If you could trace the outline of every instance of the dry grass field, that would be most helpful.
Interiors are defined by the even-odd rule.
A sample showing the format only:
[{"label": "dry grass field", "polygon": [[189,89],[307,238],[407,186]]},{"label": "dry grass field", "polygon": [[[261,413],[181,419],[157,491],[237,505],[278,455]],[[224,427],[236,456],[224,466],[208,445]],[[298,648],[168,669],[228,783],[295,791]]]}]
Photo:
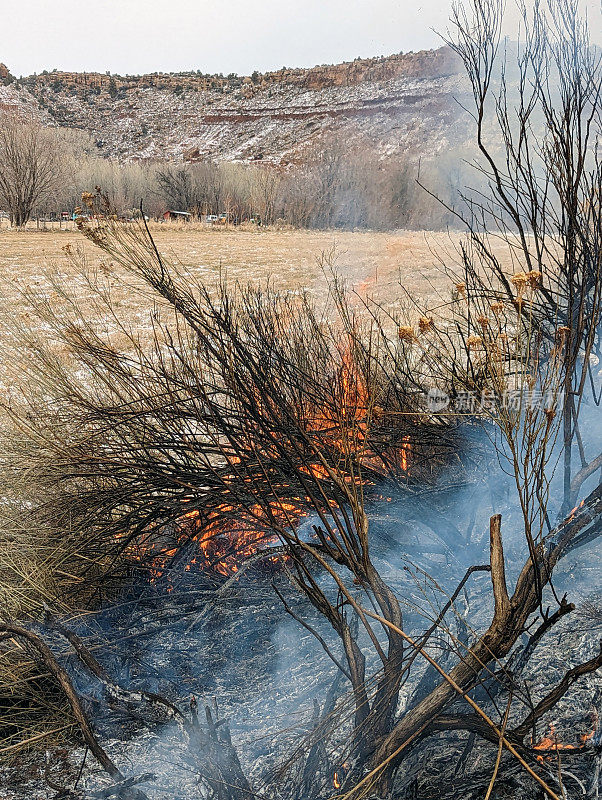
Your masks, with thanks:
[{"label": "dry grass field", "polygon": [[[401,278],[409,292],[425,292],[425,278],[437,280],[437,258],[433,255],[432,248],[439,250],[449,245],[449,235],[417,232],[387,233],[249,229],[209,229],[199,226],[153,225],[152,230],[161,251],[181,264],[202,280],[214,280],[220,270],[233,279],[259,281],[271,278],[282,288],[314,287],[321,282],[320,254],[336,249],[336,269],[355,287],[363,290],[376,284],[391,285]],[[42,285],[50,272],[65,270],[65,256],[63,249],[67,244],[83,246],[93,263],[102,261],[102,254],[90,245],[76,229],[39,231],[32,228],[19,232],[5,228],[0,229],[0,266],[3,275],[21,281],[39,280]]]},{"label": "dry grass field", "polygon": [[[199,226],[153,225],[153,234],[161,252],[197,279],[212,284],[222,275],[233,281],[260,283],[269,279],[279,288],[290,290],[306,287],[320,300],[325,294],[326,284],[321,258],[323,254],[334,254],[334,268],[360,296],[372,295],[396,304],[406,292],[420,303],[436,304],[438,295],[442,300],[449,296],[449,283],[442,274],[440,259],[451,263],[457,236],[417,232],[381,233],[250,229],[209,229]],[[6,357],[11,332],[6,332],[6,324],[17,318],[35,330],[37,323],[23,295],[23,290],[32,290],[38,298],[46,298],[59,309],[67,302],[56,293],[53,282],[58,280],[94,319],[89,286],[64,250],[82,248],[89,274],[97,271],[100,280],[110,286],[114,306],[122,318],[142,335],[150,330],[150,303],[119,267],[107,262],[106,256],[75,230],[38,231],[34,228],[19,232],[4,228],[0,230],[0,330],[4,330],[3,357],[0,366],[0,387],[18,383],[19,357]],[[99,316],[96,322],[113,335],[120,334],[109,321]]]}]

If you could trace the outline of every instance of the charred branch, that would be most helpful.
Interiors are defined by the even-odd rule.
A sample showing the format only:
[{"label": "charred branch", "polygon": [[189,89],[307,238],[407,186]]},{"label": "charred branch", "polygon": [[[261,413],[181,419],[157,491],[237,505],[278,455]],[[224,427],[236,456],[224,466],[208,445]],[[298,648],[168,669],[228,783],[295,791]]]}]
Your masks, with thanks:
[{"label": "charred branch", "polygon": [[538,719],[555,706],[573,684],[583,676],[596,671],[602,667],[602,643],[600,653],[595,657],[567,671],[557,686],[546,695],[520,725],[513,729],[513,735],[523,738],[534,726]]},{"label": "charred branch", "polygon": [[96,737],[71,680],[67,672],[58,662],[47,644],[36,634],[16,624],[1,622],[0,627],[0,635],[13,637],[26,643],[35,651],[47,670],[51,673],[61,687],[68,701],[74,716],[79,726],[86,745],[101,766],[111,778],[121,781],[125,778],[99,743]]}]

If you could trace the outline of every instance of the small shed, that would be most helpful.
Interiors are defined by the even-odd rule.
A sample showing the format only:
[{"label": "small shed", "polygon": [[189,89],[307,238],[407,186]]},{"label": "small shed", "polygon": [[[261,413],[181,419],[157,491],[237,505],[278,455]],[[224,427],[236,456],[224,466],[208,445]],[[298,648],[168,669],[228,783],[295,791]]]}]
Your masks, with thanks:
[{"label": "small shed", "polygon": [[191,219],[192,215],[190,212],[171,210],[164,212],[163,217],[162,217],[164,221],[180,221],[189,222]]}]

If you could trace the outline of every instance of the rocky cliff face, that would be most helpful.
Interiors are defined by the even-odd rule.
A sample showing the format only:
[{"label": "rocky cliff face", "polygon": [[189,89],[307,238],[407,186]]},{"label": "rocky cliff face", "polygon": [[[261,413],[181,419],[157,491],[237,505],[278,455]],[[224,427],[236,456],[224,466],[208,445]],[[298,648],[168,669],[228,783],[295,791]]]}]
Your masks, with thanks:
[{"label": "rocky cliff face", "polygon": [[19,106],[38,114],[44,121],[89,132],[101,154],[123,160],[145,159],[196,160],[208,157],[223,160],[290,162],[300,157],[304,150],[322,137],[340,137],[345,144],[365,146],[383,154],[410,151],[432,155],[446,148],[449,142],[464,138],[465,120],[455,99],[467,91],[457,63],[450,50],[444,49],[354,61],[332,66],[319,66],[309,69],[287,69],[249,77],[204,75],[193,73],[132,76],[55,72],[29,77],[0,88],[0,106]]}]

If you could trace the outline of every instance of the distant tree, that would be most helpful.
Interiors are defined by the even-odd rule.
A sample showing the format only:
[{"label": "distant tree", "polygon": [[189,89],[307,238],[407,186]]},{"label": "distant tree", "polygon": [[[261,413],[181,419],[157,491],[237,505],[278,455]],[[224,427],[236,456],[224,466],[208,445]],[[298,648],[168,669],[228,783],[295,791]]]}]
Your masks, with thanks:
[{"label": "distant tree", "polygon": [[108,91],[110,96],[113,98],[118,94],[118,91],[117,86],[115,80],[111,76],[109,83]]},{"label": "distant tree", "polygon": [[274,224],[276,213],[276,202],[281,179],[279,173],[271,166],[257,168],[253,177],[251,196],[253,207],[256,215],[258,215],[263,224]]},{"label": "distant tree", "polygon": [[189,166],[175,166],[170,165],[158,170],[156,176],[158,191],[164,202],[174,209],[183,211],[196,209],[202,206],[204,201],[208,200],[207,186],[202,185],[206,182],[201,180],[197,168],[196,172]]},{"label": "distant tree", "polygon": [[0,206],[6,209],[10,217],[11,224],[20,227],[27,223],[35,207],[47,199],[59,184],[64,170],[59,141],[55,132],[34,122],[24,122],[14,114],[2,114],[0,118]]}]

